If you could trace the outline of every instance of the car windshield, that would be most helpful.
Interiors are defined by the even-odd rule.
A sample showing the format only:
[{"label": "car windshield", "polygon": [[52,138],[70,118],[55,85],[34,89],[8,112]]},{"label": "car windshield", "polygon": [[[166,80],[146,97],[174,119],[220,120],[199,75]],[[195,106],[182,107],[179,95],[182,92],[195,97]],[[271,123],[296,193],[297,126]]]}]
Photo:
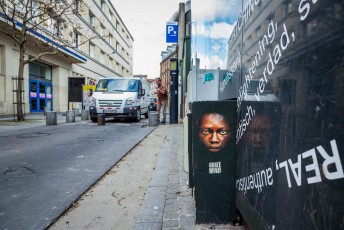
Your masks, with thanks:
[{"label": "car windshield", "polygon": [[98,83],[95,91],[102,92],[113,92],[117,91],[126,92],[137,92],[138,88],[138,80],[130,79],[100,79]]},{"label": "car windshield", "polygon": [[155,98],[151,98],[150,101],[152,103],[156,102],[158,100]]}]

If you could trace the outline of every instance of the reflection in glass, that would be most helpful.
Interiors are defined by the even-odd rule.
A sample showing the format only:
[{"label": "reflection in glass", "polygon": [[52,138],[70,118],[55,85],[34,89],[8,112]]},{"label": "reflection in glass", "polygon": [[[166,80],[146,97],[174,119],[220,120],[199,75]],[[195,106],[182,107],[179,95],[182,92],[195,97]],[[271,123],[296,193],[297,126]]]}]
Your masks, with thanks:
[{"label": "reflection in glass", "polygon": [[42,111],[44,111],[45,103],[45,99],[40,99],[40,106],[39,110]]},{"label": "reflection in glass", "polygon": [[37,99],[35,98],[31,98],[30,101],[30,110],[37,110]]}]

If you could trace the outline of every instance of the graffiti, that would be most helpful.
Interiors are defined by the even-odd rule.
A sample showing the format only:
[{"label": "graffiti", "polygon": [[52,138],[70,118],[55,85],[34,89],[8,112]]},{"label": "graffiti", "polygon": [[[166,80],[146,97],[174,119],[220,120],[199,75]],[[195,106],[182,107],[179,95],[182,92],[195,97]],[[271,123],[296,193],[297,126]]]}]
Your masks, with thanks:
[{"label": "graffiti", "polygon": [[206,73],[204,77],[204,83],[208,81],[209,81],[209,82],[214,80],[214,74],[212,73]]}]

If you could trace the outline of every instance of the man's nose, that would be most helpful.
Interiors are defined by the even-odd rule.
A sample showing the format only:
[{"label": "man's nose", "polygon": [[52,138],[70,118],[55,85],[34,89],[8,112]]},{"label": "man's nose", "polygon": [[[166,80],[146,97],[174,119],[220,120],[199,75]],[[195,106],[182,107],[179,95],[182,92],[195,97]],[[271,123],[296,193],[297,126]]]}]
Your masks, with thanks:
[{"label": "man's nose", "polygon": [[255,136],[255,141],[257,142],[261,142],[262,140],[262,135],[259,131]]},{"label": "man's nose", "polygon": [[211,143],[215,143],[219,142],[219,140],[217,136],[217,133],[215,132],[214,131],[210,140]]}]

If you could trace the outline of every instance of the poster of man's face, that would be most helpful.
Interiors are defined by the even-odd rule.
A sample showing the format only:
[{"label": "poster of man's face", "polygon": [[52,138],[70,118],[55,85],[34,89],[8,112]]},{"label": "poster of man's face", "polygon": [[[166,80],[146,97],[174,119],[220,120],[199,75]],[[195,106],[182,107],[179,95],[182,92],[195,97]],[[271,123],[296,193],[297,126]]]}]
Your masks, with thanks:
[{"label": "poster of man's face", "polygon": [[196,221],[201,222],[205,221],[210,222],[227,222],[232,219],[236,215],[235,202],[235,184],[234,177],[236,169],[236,147],[235,143],[237,112],[236,111],[236,101],[198,101],[192,103],[192,143],[192,158],[192,166],[191,170],[194,180],[196,207]]},{"label": "poster of man's face", "polygon": [[220,151],[223,150],[226,145],[231,137],[231,134],[229,124],[225,117],[223,115],[216,113],[207,113],[203,115],[200,124],[199,139],[207,149],[211,152],[215,153]]}]

